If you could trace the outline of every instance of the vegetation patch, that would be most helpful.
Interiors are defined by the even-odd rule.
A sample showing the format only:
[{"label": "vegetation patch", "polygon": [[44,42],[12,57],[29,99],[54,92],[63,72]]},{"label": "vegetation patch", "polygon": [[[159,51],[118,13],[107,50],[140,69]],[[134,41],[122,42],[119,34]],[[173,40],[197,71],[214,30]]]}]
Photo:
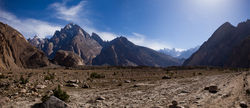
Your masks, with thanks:
[{"label": "vegetation patch", "polygon": [[[53,95],[63,101],[67,101],[68,100],[70,96],[64,91],[62,90],[60,85],[59,84],[57,88],[53,90]],[[45,98],[46,98],[46,97],[45,96]]]},{"label": "vegetation patch", "polygon": [[20,84],[24,84],[28,83],[28,78],[24,78],[23,75],[21,75],[20,80]]},{"label": "vegetation patch", "polygon": [[94,72],[90,74],[90,78],[105,78],[105,75],[103,74],[99,74],[95,72]]},{"label": "vegetation patch", "polygon": [[55,74],[54,73],[52,74],[48,72],[48,73],[44,78],[44,80],[51,80],[55,79]]}]

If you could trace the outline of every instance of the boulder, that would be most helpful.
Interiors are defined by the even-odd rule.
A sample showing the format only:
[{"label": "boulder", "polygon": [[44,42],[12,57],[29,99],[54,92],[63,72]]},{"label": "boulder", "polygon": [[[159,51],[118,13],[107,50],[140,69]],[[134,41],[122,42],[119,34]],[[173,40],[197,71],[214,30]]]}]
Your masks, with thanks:
[{"label": "boulder", "polygon": [[250,95],[250,88],[246,90],[246,94],[249,95]]},{"label": "boulder", "polygon": [[71,87],[80,87],[76,84],[74,83],[68,83],[70,84],[66,84],[66,86]]},{"label": "boulder", "polygon": [[132,81],[128,80],[123,81],[126,83],[130,83]]},{"label": "boulder", "polygon": [[218,87],[216,86],[209,86],[209,92],[212,93],[217,93],[218,91]]},{"label": "boulder", "polygon": [[46,85],[37,85],[36,87],[37,89],[41,89],[46,88]]},{"label": "boulder", "polygon": [[240,107],[243,108],[248,108],[247,104],[243,101],[241,102],[240,103]]},{"label": "boulder", "polygon": [[180,108],[182,107],[178,106],[178,102],[176,101],[172,101],[172,105],[169,105],[169,108]]},{"label": "boulder", "polygon": [[20,93],[26,93],[28,91],[26,89],[22,89],[21,88]]},{"label": "boulder", "polygon": [[71,80],[67,81],[67,83],[80,83],[80,81],[78,80]]},{"label": "boulder", "polygon": [[101,96],[99,96],[95,99],[98,100],[105,100],[105,98]]},{"label": "boulder", "polygon": [[11,100],[7,97],[0,97],[0,107],[10,101]]},{"label": "boulder", "polygon": [[91,88],[89,87],[91,86],[86,83],[84,83],[82,87],[83,88]]},{"label": "boulder", "polygon": [[171,77],[166,75],[161,78],[163,79],[171,79]]},{"label": "boulder", "polygon": [[43,102],[44,103],[39,103],[32,106],[31,108],[70,108],[70,106],[68,105],[63,101],[54,96],[52,96],[48,98],[49,99]]},{"label": "boulder", "polygon": [[71,67],[79,66],[81,65],[85,65],[83,59],[75,53],[70,51],[59,50],[56,54],[54,58],[54,61],[58,64],[62,66]]}]

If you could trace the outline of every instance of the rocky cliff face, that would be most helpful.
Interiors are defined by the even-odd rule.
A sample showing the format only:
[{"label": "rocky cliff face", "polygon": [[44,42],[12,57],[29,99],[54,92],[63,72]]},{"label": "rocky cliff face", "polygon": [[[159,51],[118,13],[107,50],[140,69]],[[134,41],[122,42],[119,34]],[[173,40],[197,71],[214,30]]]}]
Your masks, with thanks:
[{"label": "rocky cliff face", "polygon": [[94,33],[92,33],[91,38],[98,42],[102,47],[103,47],[108,44],[108,42],[103,40],[102,39],[98,34]]},{"label": "rocky cliff face", "polygon": [[71,23],[67,25],[59,31],[56,31],[53,37],[46,42],[45,41],[44,48],[41,49],[51,58],[54,58],[55,55],[58,50],[60,50],[71,51],[75,53],[79,56],[84,60],[85,64],[92,64],[92,59],[96,57],[100,52],[102,48],[102,46],[97,42],[93,39],[92,39],[90,35],[86,32],[79,26]]},{"label": "rocky cliff face", "polygon": [[167,55],[163,54],[148,48],[144,47],[138,46],[129,41],[124,37],[120,37],[115,39],[110,42],[104,47],[103,48],[100,54],[93,60],[93,64],[96,65],[102,65],[121,66],[165,66],[180,65],[180,62],[176,59]]},{"label": "rocky cliff face", "polygon": [[49,65],[49,62],[45,54],[41,51],[37,49],[28,43],[28,41],[16,30],[6,24],[4,24],[0,22],[0,68],[5,69],[23,68],[40,67]]},{"label": "rocky cliff face", "polygon": [[83,59],[82,61],[81,57],[74,53],[70,51],[66,51],[60,50],[55,54],[54,60],[56,63],[57,64],[62,65],[60,66],[72,67],[85,65]]},{"label": "rocky cliff face", "polygon": [[[233,58],[237,58],[236,54],[231,54],[234,53],[238,53],[237,49],[246,44],[241,43],[246,41],[244,41],[249,35],[250,37],[250,20],[248,20],[248,21],[240,23],[237,27],[232,26],[230,23],[226,23],[216,30],[214,34],[201,46],[199,50],[195,53],[188,59],[184,62],[184,65],[195,65],[214,66],[231,66],[235,59]],[[247,50],[249,49],[245,49],[243,50]]]}]

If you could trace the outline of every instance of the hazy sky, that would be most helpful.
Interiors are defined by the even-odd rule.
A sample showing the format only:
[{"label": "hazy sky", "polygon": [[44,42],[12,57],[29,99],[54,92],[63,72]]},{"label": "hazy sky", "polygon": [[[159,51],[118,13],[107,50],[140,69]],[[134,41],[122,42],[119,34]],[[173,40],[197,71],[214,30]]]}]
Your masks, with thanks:
[{"label": "hazy sky", "polygon": [[236,26],[240,22],[245,21],[249,18],[250,20],[250,0],[0,0],[0,21],[8,24],[19,30],[26,38],[36,35],[43,37],[54,35],[55,30],[58,30],[70,22],[78,24],[85,30],[91,34],[91,32],[95,32],[101,36],[105,40],[109,40],[122,35],[129,38],[133,42],[139,45],[146,46],[154,49],[167,48],[171,48],[186,49],[200,45],[209,38],[216,29],[225,22],[230,22]]}]

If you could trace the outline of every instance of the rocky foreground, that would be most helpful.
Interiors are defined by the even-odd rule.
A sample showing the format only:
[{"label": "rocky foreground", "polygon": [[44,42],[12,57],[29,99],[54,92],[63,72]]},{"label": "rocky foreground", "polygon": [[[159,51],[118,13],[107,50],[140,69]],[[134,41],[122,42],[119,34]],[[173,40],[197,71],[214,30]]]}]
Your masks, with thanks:
[{"label": "rocky foreground", "polygon": [[247,108],[250,104],[250,71],[234,71],[226,69],[188,69],[184,70],[172,69],[141,67],[135,68],[108,67],[96,68],[91,68],[75,69],[65,69],[61,68],[49,69],[22,70],[12,71],[2,71],[0,75],[0,107],[7,108],[13,107],[16,108],[26,108],[35,107],[35,104],[42,103],[42,98],[46,95],[53,94],[53,90],[59,85],[61,86],[62,90],[67,92],[70,97],[65,103],[52,96],[47,102],[51,99],[53,100],[62,102],[68,107],[77,108],[95,107],[130,108],[138,107],[143,108],[165,108],[170,106],[172,108],[229,108]]}]

